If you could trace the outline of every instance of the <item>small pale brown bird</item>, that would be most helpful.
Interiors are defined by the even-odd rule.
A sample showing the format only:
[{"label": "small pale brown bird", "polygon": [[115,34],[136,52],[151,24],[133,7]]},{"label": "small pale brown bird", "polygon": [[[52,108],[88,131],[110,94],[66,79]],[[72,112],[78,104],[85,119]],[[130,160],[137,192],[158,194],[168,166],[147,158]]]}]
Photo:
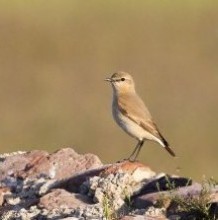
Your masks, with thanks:
[{"label": "small pale brown bird", "polygon": [[175,154],[171,148],[170,148],[168,143],[161,134],[158,129],[152,118],[150,113],[145,105],[141,99],[138,95],[135,90],[135,85],[133,79],[130,74],[125,72],[120,71],[113,74],[110,78],[106,78],[105,80],[111,83],[113,90],[113,94],[112,111],[114,119],[121,128],[127,133],[131,136],[138,140],[138,142],[135,148],[131,154],[128,159],[131,161],[135,161],[136,160],[143,145],[145,140],[151,140],[157,142],[168,151],[171,155],[175,157]]}]

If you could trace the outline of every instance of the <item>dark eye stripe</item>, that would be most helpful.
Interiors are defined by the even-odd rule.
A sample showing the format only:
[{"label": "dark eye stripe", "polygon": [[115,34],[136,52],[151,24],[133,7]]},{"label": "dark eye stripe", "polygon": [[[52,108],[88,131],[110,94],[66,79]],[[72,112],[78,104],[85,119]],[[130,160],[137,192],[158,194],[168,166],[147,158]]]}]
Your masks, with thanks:
[{"label": "dark eye stripe", "polygon": [[125,81],[125,78],[120,78],[122,79],[116,79],[112,81],[116,82]]}]

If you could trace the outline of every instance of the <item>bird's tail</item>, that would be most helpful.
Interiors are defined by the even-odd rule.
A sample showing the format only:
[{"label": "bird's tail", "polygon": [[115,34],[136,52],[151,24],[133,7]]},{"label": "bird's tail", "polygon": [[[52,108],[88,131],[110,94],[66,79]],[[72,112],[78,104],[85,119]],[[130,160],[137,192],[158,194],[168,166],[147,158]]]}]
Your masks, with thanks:
[{"label": "bird's tail", "polygon": [[166,145],[164,148],[166,149],[171,156],[176,157],[175,153],[174,152],[170,147]]},{"label": "bird's tail", "polygon": [[169,144],[161,134],[159,132],[159,134],[161,138],[162,144],[163,142],[164,147],[168,152],[171,156],[176,157],[176,155],[172,149],[170,148]]}]

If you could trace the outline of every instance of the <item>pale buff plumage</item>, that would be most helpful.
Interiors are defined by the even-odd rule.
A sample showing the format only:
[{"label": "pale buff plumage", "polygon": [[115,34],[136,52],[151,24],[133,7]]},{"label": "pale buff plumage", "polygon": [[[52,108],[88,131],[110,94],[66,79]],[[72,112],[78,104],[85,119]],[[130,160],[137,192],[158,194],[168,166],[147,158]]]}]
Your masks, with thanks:
[{"label": "pale buff plumage", "polygon": [[161,134],[158,129],[156,125],[153,121],[152,116],[143,102],[136,92],[134,83],[133,79],[129,73],[121,72],[114,73],[111,77],[106,79],[107,81],[111,82],[113,89],[113,101],[112,108],[113,116],[118,125],[126,132],[131,136],[138,140],[138,144],[129,158],[130,160],[135,154],[134,160],[136,159],[145,140],[150,140],[158,142],[161,145],[173,156],[176,156],[170,147],[168,143]]}]

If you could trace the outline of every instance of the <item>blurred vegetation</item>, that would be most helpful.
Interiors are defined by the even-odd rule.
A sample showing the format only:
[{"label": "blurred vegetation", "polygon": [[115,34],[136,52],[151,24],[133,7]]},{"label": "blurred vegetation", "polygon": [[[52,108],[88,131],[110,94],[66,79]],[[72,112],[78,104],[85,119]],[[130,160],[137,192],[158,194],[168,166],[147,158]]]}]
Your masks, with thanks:
[{"label": "blurred vegetation", "polygon": [[111,116],[111,87],[102,80],[118,70],[123,70],[132,73],[136,82],[137,90],[145,101],[164,136],[168,139],[179,158],[175,159],[171,158],[158,144],[147,142],[140,155],[140,160],[148,164],[156,171],[175,173],[199,179],[204,175],[218,177],[217,169],[218,141],[218,101],[217,97],[218,89],[218,2],[207,0],[172,1],[162,0],[147,1],[141,0],[135,1],[113,0],[109,1],[51,0],[45,1],[37,0],[27,1],[1,0],[0,5],[0,152],[7,152],[19,150],[42,149],[52,151],[62,147],[71,146],[80,153],[94,152],[105,162],[116,161],[128,156],[131,152],[136,142],[117,127]]}]

